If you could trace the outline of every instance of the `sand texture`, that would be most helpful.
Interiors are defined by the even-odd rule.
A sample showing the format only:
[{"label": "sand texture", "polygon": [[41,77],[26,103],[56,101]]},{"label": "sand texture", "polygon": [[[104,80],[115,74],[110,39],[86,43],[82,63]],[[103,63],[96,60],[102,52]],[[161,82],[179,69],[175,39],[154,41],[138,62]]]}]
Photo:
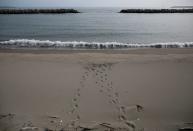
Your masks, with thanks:
[{"label": "sand texture", "polygon": [[33,130],[74,130],[81,131],[85,130],[102,131],[108,130],[121,131],[176,131],[185,124],[191,126],[193,121],[193,63],[193,49],[141,49],[136,50],[90,50],[72,51],[68,50],[60,51],[19,50],[0,50],[0,130],[5,131],[9,131],[22,130],[26,131]]}]

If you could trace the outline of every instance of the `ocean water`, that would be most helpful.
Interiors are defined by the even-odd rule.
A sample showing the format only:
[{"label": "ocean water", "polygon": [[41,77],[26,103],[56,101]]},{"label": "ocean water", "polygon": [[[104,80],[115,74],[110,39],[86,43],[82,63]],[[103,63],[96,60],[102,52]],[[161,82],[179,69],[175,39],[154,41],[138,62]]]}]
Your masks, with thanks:
[{"label": "ocean water", "polygon": [[[146,46],[155,47],[155,45],[162,45],[160,47],[186,47],[193,46],[193,14],[189,13],[185,14],[126,14],[117,13],[122,9],[120,8],[75,8],[83,13],[75,14],[36,14],[30,15],[26,14],[22,15],[0,15],[0,47],[3,48],[28,47],[35,48],[48,47],[52,48],[61,47],[73,47],[78,44],[79,45],[75,47],[83,47],[94,44],[99,45],[109,45],[117,47],[120,45],[124,47],[142,47]],[[91,47],[92,48],[100,48],[96,46]],[[170,45],[168,46],[162,46],[164,45]],[[129,46],[126,44],[130,44]]]}]

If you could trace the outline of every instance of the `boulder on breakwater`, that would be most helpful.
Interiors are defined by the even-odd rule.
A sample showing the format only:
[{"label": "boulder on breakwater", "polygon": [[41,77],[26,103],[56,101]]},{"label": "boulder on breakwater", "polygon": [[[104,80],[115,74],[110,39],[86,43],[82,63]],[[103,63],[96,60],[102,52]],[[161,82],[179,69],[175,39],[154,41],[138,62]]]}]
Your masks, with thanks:
[{"label": "boulder on breakwater", "polygon": [[119,12],[120,13],[193,13],[193,8],[191,9],[124,9]]},{"label": "boulder on breakwater", "polygon": [[14,9],[0,9],[0,14],[57,14],[72,13],[80,13],[80,12],[74,9],[16,9],[12,8]]}]

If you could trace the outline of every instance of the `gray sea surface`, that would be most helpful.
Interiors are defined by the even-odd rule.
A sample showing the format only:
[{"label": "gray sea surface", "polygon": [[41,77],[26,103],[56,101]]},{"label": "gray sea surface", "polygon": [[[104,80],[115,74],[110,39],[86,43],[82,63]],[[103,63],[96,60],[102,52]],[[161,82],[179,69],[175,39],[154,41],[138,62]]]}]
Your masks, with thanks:
[{"label": "gray sea surface", "polygon": [[118,13],[122,8],[74,8],[82,12],[78,14],[36,14],[28,15],[30,14],[14,15],[0,15],[0,41],[4,41],[16,39],[32,39],[39,40],[62,41],[68,41],[101,42],[109,42],[132,43],[140,43],[145,44],[149,43],[172,42],[193,42],[193,14],[189,13],[185,14],[180,14],[176,13],[172,14],[126,14]]}]

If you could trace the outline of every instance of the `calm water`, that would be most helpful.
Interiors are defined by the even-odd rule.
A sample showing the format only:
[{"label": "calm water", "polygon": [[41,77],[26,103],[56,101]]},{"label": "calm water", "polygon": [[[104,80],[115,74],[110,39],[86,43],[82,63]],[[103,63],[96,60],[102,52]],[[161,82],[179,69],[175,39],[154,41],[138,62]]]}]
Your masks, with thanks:
[{"label": "calm water", "polygon": [[77,9],[83,13],[77,14],[69,14],[47,15],[43,14],[33,15],[0,15],[0,41],[4,41],[14,39],[33,39],[40,40],[63,41],[73,41],[96,42],[109,42],[132,43],[145,43],[172,42],[193,42],[193,14],[126,14],[116,13],[121,10],[118,8],[82,8]]}]

